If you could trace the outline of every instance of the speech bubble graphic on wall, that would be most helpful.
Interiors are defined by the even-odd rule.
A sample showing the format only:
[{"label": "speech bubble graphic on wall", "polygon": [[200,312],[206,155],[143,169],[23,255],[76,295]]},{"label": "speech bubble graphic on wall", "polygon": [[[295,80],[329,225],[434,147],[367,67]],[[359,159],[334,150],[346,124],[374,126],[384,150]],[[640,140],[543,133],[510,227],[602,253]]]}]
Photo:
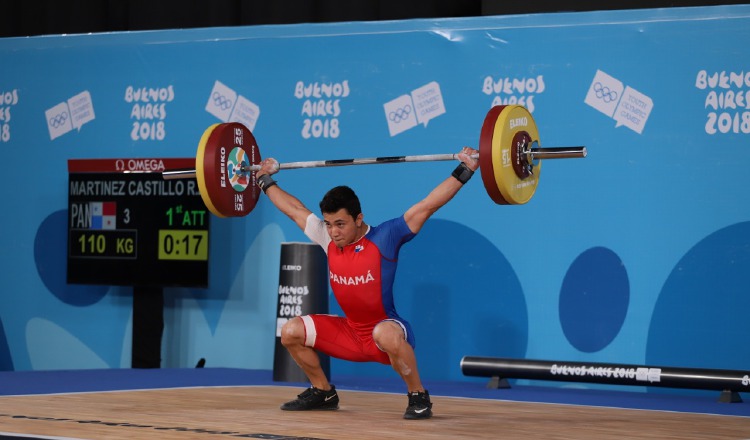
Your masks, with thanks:
[{"label": "speech bubble graphic on wall", "polygon": [[598,69],[589,89],[584,102],[590,106],[598,110],[608,116],[613,117],[616,108],[623,91],[624,87],[622,82],[599,70]]},{"label": "speech bubble graphic on wall", "polygon": [[418,125],[422,124],[426,127],[431,120],[445,113],[446,110],[439,84],[433,81],[412,91],[409,95],[402,95],[384,104],[384,109],[389,130],[390,136],[392,137]]},{"label": "speech bubble graphic on wall", "polygon": [[63,102],[58,104],[51,108],[45,111],[45,118],[46,118],[51,140],[63,135],[72,130],[72,125],[70,113],[67,104]]},{"label": "speech bubble graphic on wall", "polygon": [[259,116],[260,110],[259,106],[245,98],[243,96],[239,96],[236,102],[235,107],[229,119],[229,122],[240,122],[251,130],[254,130],[256,124]]},{"label": "speech bubble graphic on wall", "polygon": [[211,91],[205,110],[220,120],[226,122],[228,121],[237,98],[236,92],[219,81],[215,81],[214,85]]},{"label": "speech bubble graphic on wall", "polygon": [[249,130],[254,131],[260,112],[259,106],[246,98],[237,94],[234,90],[217,80],[215,82],[206,105],[205,110],[223,122],[239,122],[246,126]]},{"label": "speech bubble graphic on wall", "polygon": [[429,121],[445,113],[446,111],[440,88],[438,83],[433,81],[424,86],[412,91],[411,95],[414,103],[418,122],[426,127]]},{"label": "speech bubble graphic on wall", "polygon": [[625,86],[621,81],[598,69],[583,102],[612,118],[616,120],[616,127],[625,126],[641,135],[654,105],[651,98],[629,86]]},{"label": "speech bubble graphic on wall", "polygon": [[61,136],[71,131],[75,128],[79,131],[84,124],[95,119],[95,114],[90,93],[87,91],[83,91],[67,100],[67,102],[62,102],[45,111],[45,115],[51,140]]},{"label": "speech bubble graphic on wall", "polygon": [[647,121],[653,107],[653,101],[647,96],[628,86],[626,88],[615,112],[614,118],[617,122],[616,127],[625,126],[642,135],[646,120]]},{"label": "speech bubble graphic on wall", "polygon": [[417,125],[417,121],[411,97],[408,95],[402,95],[385,104],[384,108],[390,134],[392,137]]},{"label": "speech bubble graphic on wall", "polygon": [[83,91],[68,100],[68,108],[69,106],[72,122],[72,126],[79,131],[83,125],[95,119],[95,115],[92,100],[89,91]]}]

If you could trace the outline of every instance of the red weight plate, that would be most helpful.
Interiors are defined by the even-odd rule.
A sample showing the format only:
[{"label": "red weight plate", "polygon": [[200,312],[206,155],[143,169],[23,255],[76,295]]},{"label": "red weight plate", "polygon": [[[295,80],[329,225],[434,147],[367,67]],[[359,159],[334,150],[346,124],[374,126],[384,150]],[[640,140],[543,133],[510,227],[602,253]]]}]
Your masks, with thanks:
[{"label": "red weight plate", "polygon": [[211,212],[220,217],[237,217],[249,214],[257,203],[261,191],[256,182],[255,172],[241,171],[240,167],[260,164],[261,158],[256,140],[250,130],[240,123],[233,122],[212,125],[204,133],[199,144],[196,160],[196,175],[201,195],[206,205]]},{"label": "red weight plate", "polygon": [[485,118],[480,132],[479,149],[480,172],[485,189],[492,200],[497,204],[510,204],[501,194],[496,181],[494,168],[492,160],[493,146],[493,136],[496,124],[500,114],[506,106],[499,105],[491,108]]}]

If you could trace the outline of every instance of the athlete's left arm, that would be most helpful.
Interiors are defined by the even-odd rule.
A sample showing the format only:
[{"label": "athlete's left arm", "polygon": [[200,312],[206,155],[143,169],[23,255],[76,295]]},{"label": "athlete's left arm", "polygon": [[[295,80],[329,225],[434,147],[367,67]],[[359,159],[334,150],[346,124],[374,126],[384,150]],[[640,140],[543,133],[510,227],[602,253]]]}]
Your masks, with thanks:
[{"label": "athlete's left arm", "polygon": [[[419,232],[426,221],[431,216],[439,209],[451,200],[464,185],[457,176],[451,175],[442,182],[435,188],[423,199],[408,209],[404,215],[405,220],[411,231],[415,233]],[[470,156],[479,152],[478,151],[468,147],[464,147],[457,157],[473,172],[479,167],[478,161]]]}]

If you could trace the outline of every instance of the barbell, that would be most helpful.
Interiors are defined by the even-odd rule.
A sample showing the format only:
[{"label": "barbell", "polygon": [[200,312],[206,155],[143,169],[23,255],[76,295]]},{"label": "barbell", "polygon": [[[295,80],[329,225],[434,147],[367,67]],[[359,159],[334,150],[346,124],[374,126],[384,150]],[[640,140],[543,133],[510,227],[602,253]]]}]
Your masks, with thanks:
[{"label": "barbell", "polygon": [[[542,159],[573,158],[586,158],[586,146],[541,148],[537,126],[530,112],[520,105],[493,106],[486,115],[480,132],[479,153],[473,157],[479,161],[482,180],[489,197],[497,204],[526,204],[534,194],[539,181]],[[163,172],[163,179],[196,178],[201,196],[208,209],[218,217],[236,217],[248,215],[254,208],[260,196],[260,190],[256,183],[256,173],[260,168],[261,158],[257,142],[250,130],[240,122],[211,124],[203,133],[197,151],[195,169],[183,170],[167,170]],[[430,155],[402,156],[279,163],[279,169],[288,169],[413,162],[457,160],[459,154],[434,154]]]}]

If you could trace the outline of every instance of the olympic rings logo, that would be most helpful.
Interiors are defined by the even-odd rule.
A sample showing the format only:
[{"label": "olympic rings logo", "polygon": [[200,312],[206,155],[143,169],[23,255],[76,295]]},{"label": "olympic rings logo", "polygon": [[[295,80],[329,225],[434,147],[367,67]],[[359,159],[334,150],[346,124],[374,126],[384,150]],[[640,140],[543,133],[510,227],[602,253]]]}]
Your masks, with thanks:
[{"label": "olympic rings logo", "polygon": [[395,123],[399,123],[404,120],[408,118],[412,110],[411,106],[407,104],[405,107],[400,108],[395,111],[390,112],[388,116],[389,120]]},{"label": "olympic rings logo", "polygon": [[607,86],[603,86],[600,82],[596,82],[593,87],[597,98],[602,99],[605,103],[609,103],[615,101],[618,97],[618,92],[611,90]]},{"label": "olympic rings logo", "polygon": [[67,112],[63,112],[49,119],[49,123],[53,128],[57,128],[61,126],[66,122],[68,117],[68,113]]},{"label": "olympic rings logo", "polygon": [[218,92],[214,92],[212,96],[214,103],[214,105],[222,109],[223,110],[228,110],[232,105],[232,101],[228,99],[224,96]]}]

